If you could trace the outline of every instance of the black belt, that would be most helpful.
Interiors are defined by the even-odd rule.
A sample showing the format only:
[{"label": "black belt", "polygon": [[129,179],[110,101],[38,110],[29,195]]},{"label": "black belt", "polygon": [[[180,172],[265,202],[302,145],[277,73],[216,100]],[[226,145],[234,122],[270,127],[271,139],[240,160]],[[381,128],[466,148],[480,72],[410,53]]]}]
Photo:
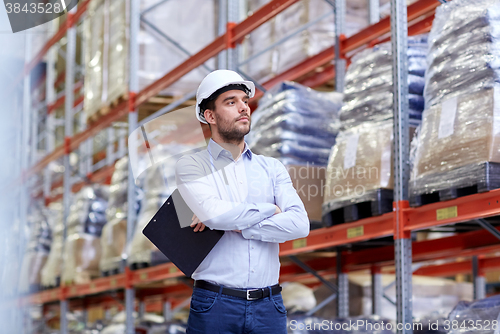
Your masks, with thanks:
[{"label": "black belt", "polygon": [[[265,288],[242,290],[234,289],[223,287],[222,294],[237,297],[248,300],[256,300],[270,296],[269,288]],[[194,284],[195,287],[215,292],[219,292],[221,286],[214,284],[210,283],[206,281],[200,280],[196,280]],[[282,287],[277,284],[270,287],[273,295],[281,293]]]}]

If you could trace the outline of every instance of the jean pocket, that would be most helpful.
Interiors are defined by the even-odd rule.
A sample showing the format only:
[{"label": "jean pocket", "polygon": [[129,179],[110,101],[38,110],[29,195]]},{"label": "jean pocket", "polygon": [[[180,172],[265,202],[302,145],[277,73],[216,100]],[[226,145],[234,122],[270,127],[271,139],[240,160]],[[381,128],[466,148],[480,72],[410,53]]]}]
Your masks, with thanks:
[{"label": "jean pocket", "polygon": [[283,314],[287,314],[286,309],[283,303],[283,300],[281,295],[275,295],[271,297],[271,299],[277,311]]},{"label": "jean pocket", "polygon": [[212,308],[216,301],[216,297],[203,296],[199,296],[193,295],[191,299],[190,310],[197,313],[201,313],[209,311]]}]

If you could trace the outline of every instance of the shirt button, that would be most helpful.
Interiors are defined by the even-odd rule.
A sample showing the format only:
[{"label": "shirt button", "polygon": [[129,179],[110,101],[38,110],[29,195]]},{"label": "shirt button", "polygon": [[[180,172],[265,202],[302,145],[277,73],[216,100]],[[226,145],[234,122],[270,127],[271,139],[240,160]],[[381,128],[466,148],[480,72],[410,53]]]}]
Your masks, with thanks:
[{"label": "shirt button", "polygon": [[250,227],[250,224],[248,224],[247,227]]},{"label": "shirt button", "polygon": [[252,270],[253,274],[255,271],[253,268]]},{"label": "shirt button", "polygon": [[254,249],[256,247],[252,246],[251,249]]},{"label": "shirt button", "polygon": [[243,181],[239,181],[240,184],[243,184]]},{"label": "shirt button", "polygon": [[253,239],[254,237],[252,234],[251,238]]},{"label": "shirt button", "polygon": [[277,239],[273,239],[273,242],[277,241],[275,240]]}]

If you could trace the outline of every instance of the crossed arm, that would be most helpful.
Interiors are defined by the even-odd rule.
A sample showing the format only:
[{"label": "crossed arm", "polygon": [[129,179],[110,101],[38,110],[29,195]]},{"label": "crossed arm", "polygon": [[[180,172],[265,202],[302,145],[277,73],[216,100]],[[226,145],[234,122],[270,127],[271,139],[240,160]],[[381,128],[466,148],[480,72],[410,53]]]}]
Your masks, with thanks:
[{"label": "crossed arm", "polygon": [[202,231],[207,226],[212,229],[241,232],[244,238],[272,242],[283,242],[307,236],[309,232],[309,222],[306,211],[291,182],[288,172],[279,161],[275,160],[276,179],[274,185],[275,203],[241,203],[222,200],[216,196],[215,185],[208,176],[202,175],[203,168],[193,157],[182,157],[176,167],[176,178],[179,191],[186,203],[194,213],[191,226],[194,227],[194,231]]}]

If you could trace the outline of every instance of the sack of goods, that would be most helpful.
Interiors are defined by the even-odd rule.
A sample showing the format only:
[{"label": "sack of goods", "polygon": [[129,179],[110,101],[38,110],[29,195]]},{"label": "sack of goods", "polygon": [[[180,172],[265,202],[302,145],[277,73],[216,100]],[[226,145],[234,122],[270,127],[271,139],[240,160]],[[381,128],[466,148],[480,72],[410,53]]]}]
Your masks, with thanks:
[{"label": "sack of goods", "polygon": [[64,246],[62,282],[66,283],[84,284],[89,282],[92,278],[100,276],[99,266],[99,262],[101,254],[101,247],[100,238],[102,229],[106,222],[106,211],[108,200],[108,186],[96,185],[83,187],[76,195],[70,210],[67,221],[67,237]]},{"label": "sack of goods", "polygon": [[[340,118],[343,128],[349,128],[368,121],[378,121],[393,118],[393,87],[392,68],[393,64],[391,47],[391,43],[383,43],[371,49],[366,49],[353,57],[352,62],[347,71],[345,79],[344,104],[340,113]],[[426,68],[427,40],[426,34],[408,38],[408,80],[409,90],[408,94],[410,123],[418,125],[424,106],[423,94],[425,81],[424,76]]]},{"label": "sack of goods", "polygon": [[335,210],[333,220],[326,219],[327,225],[356,220],[364,217],[357,217],[355,212],[345,212],[344,208],[359,203],[370,202],[366,210],[368,216],[378,215],[392,210],[392,191],[393,187],[392,158],[393,120],[387,120],[379,122],[367,122],[340,132],[336,139],[336,143],[332,150],[329,163],[326,172],[326,186],[324,192],[323,213],[324,217]]},{"label": "sack of goods", "polygon": [[245,138],[250,148],[254,153],[277,158],[286,165],[291,164],[325,166],[328,161],[328,157],[339,128],[338,114],[342,101],[342,95],[338,93],[329,93],[319,92],[293,82],[282,82],[267,92],[261,100],[257,109],[252,115],[252,130]]},{"label": "sack of goods", "polygon": [[410,182],[410,205],[420,205],[439,200],[445,200],[468,194],[485,191],[500,187],[500,97],[500,2],[493,0],[457,0],[438,7],[429,39],[430,45],[426,75],[425,98],[426,109],[423,115],[422,126],[416,148]]},{"label": "sack of goods", "polygon": [[20,293],[31,292],[35,292],[40,289],[41,279],[41,271],[47,260],[50,251],[50,247],[52,240],[51,230],[47,218],[47,214],[40,209],[36,208],[28,218],[29,233],[30,233],[25,254],[24,255],[21,270],[18,288]]},{"label": "sack of goods", "polygon": [[[331,152],[326,173],[326,181],[322,210],[324,222],[328,225],[352,221],[381,214],[392,211],[393,190],[392,157],[393,127],[393,98],[392,53],[390,43],[385,43],[363,51],[355,56],[346,74],[346,85],[344,95],[344,104],[340,112],[340,118],[342,131],[338,134],[336,143]],[[419,123],[424,106],[423,92],[426,63],[427,35],[421,35],[408,38],[408,79],[409,89],[408,94],[410,121],[410,138]]]},{"label": "sack of goods", "polygon": [[101,240],[102,255],[99,264],[100,271],[106,276],[110,274],[118,273],[121,268],[122,259],[126,257],[125,252],[127,233],[127,213],[128,207],[127,203],[128,189],[128,157],[123,157],[115,163],[115,168],[111,180],[111,184],[109,188],[109,197],[108,206],[106,210],[106,214],[107,222],[104,226],[102,231]]},{"label": "sack of goods", "polygon": [[[451,324],[448,333],[451,334],[485,334],[494,332],[498,332],[498,323],[500,320],[500,296],[496,295],[483,299],[470,302],[466,301],[460,301],[448,316],[449,324]],[[453,324],[458,324],[458,326],[453,326]]]},{"label": "sack of goods", "polygon": [[52,241],[50,247],[50,252],[41,273],[41,285],[44,287],[55,287],[59,286],[61,277],[63,246],[64,242],[63,237],[64,229],[62,203],[51,203],[47,209],[48,216],[47,217],[52,233]]}]

